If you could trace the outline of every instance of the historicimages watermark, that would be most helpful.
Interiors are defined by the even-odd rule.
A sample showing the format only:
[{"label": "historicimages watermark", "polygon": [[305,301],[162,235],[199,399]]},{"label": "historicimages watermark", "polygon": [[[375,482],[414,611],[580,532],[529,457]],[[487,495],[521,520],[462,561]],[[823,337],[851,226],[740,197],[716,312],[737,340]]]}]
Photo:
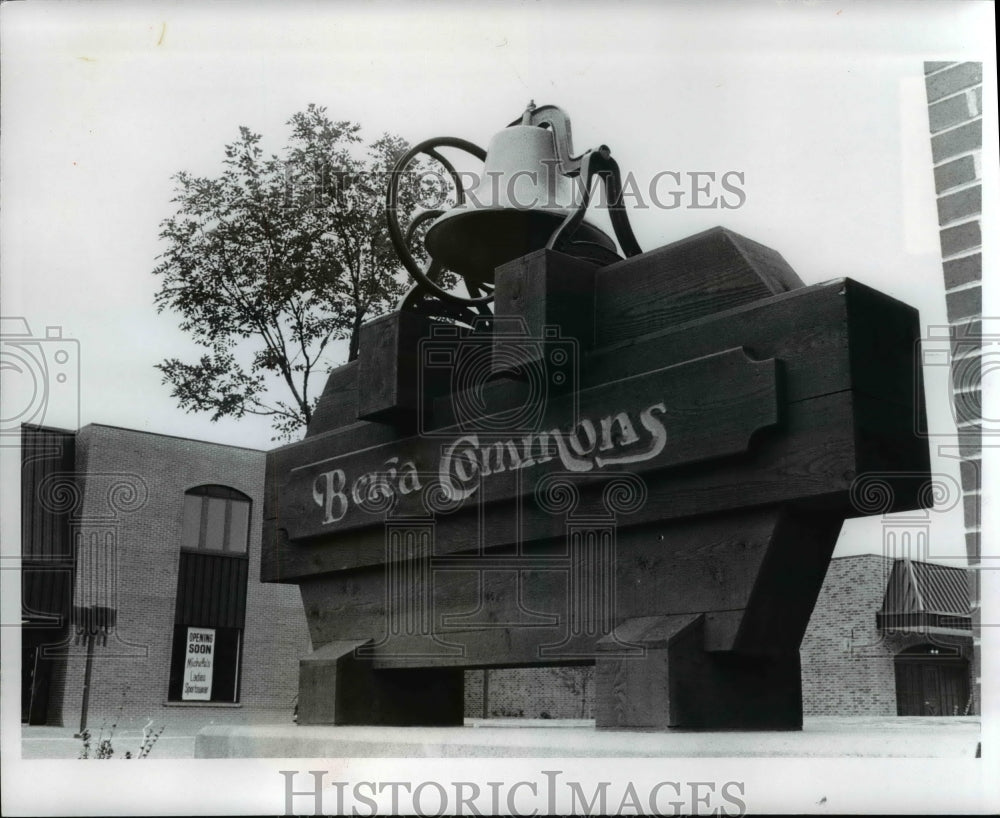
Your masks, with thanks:
[{"label": "historicimages watermark", "polygon": [[538,776],[514,781],[489,781],[483,786],[477,782],[424,780],[358,781],[327,780],[327,770],[281,770],[285,815],[328,814],[367,816],[386,814],[416,814],[422,816],[462,815],[493,815],[532,816],[549,814],[600,815],[618,814],[743,816],[747,813],[746,787],[743,781],[684,781],[663,779],[650,783],[598,781],[582,782],[566,778],[562,770],[539,770]]},{"label": "historicimages watermark", "polygon": [[[454,189],[460,184],[464,200],[473,208],[484,208],[501,201],[516,209],[545,209],[551,207],[575,207],[582,203],[584,183],[574,176],[564,188],[555,182],[560,174],[555,164],[542,160],[542,170],[525,169],[512,174],[490,171],[446,170],[435,167],[399,172],[405,187],[413,191],[413,205],[425,211],[434,211],[454,203]],[[621,191],[623,204],[632,210],[734,210],[744,207],[748,200],[746,171],[734,169],[693,170],[663,169],[645,177],[628,172],[623,176]],[[356,203],[350,191],[382,189],[386,172],[349,172],[331,164],[317,163],[304,174],[288,166],[285,176],[285,200],[289,203],[305,200],[318,207],[326,207],[333,203],[348,209]],[[599,210],[608,208],[606,192],[598,185],[591,205]],[[568,201],[554,192],[562,189]]]}]

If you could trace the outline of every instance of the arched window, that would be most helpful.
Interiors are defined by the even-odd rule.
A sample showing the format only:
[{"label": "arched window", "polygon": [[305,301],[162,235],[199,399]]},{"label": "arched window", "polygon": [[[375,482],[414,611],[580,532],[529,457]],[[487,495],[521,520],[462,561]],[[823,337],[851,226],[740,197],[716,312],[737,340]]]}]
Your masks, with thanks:
[{"label": "arched window", "polygon": [[248,574],[248,546],[251,515],[251,499],[237,490],[222,485],[202,485],[186,492],[183,499],[183,518],[168,699],[175,702],[236,703],[240,696],[240,672]]},{"label": "arched window", "polygon": [[190,490],[185,494],[182,542],[183,547],[192,549],[236,553],[247,553],[251,501],[249,497],[234,489],[218,485],[204,485]]}]

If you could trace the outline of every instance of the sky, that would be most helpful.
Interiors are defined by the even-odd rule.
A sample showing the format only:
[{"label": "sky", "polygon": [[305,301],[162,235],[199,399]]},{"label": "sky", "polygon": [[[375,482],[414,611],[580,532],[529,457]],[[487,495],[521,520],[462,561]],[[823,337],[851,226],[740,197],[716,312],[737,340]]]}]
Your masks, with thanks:
[{"label": "sky", "polygon": [[[178,409],[154,364],[170,355],[193,361],[199,350],[178,328],[177,316],[154,311],[159,222],[172,213],[173,173],[217,174],[223,149],[244,124],[263,134],[267,150],[282,149],[288,117],[312,103],[326,106],[332,118],[358,121],[368,139],[390,131],[414,142],[436,135],[458,135],[482,145],[531,101],[562,106],[572,120],[576,151],[604,143],[644,190],[661,170],[681,173],[680,208],[632,208],[629,217],[645,250],[721,224],[781,252],[807,285],[847,275],[918,307],[924,327],[946,324],[922,69],[923,59],[980,59],[990,54],[990,31],[976,23],[982,3],[939,3],[907,5],[803,3],[699,5],[488,3],[474,16],[459,5],[337,4],[255,4],[251,14],[228,4],[10,3],[3,8],[2,299],[4,316],[25,318],[35,338],[58,326],[69,354],[69,380],[52,389],[45,411],[32,419],[69,428],[94,422],[266,449],[275,445],[266,419],[211,420]],[[739,208],[694,209],[690,172],[739,173],[745,200]],[[953,434],[946,368],[926,372],[931,429]],[[936,513],[931,557],[962,553],[961,512]],[[837,554],[879,549],[879,519],[849,522]],[[934,469],[957,479],[957,464],[935,457]]]},{"label": "sky", "polygon": [[[779,251],[808,285],[847,275],[918,307],[925,329],[946,324],[922,67],[923,60],[986,60],[986,145],[996,144],[995,48],[992,4],[979,2],[901,2],[642,3],[630,2],[400,3],[34,2],[0,7],[0,180],[0,309],[5,317],[24,319],[50,355],[66,351],[68,380],[52,387],[41,422],[64,427],[100,423],[266,449],[273,445],[266,420],[221,421],[184,413],[176,407],[153,364],[168,356],[192,359],[198,350],[177,327],[178,317],[154,311],[159,223],[171,213],[172,175],[181,170],[207,175],[219,172],[223,148],[244,124],[263,134],[266,148],[277,151],[284,144],[288,117],[313,102],[327,107],[332,118],[359,121],[369,139],[390,131],[412,141],[453,134],[483,145],[532,101],[560,106],[571,115],[576,151],[607,143],[623,169],[646,181],[660,171],[744,173],[745,204],[733,209],[651,208],[629,212],[640,244],[648,250],[720,224]],[[957,481],[957,463],[938,456],[937,446],[953,433],[946,368],[925,372],[934,471]],[[261,808],[254,779],[230,778],[221,769],[203,810],[281,811],[280,803]],[[931,512],[931,559],[957,558],[964,552],[961,507]],[[836,555],[881,550],[881,518],[847,522]],[[187,793],[173,780],[142,776],[141,787],[165,813]],[[899,791],[922,792],[943,774],[911,765],[891,771]],[[16,554],[16,478],[4,480],[5,554]],[[90,806],[98,779],[62,769],[59,779]],[[4,423],[25,386],[4,373]],[[987,154],[983,170],[991,181],[985,223],[994,215],[996,158]],[[949,793],[974,793],[977,783],[953,773]],[[848,787],[860,772],[837,768],[830,775]],[[5,477],[18,472],[7,446],[1,450]],[[986,280],[986,312],[996,302],[993,281]],[[756,812],[780,808],[761,795]],[[48,795],[40,790],[30,795],[37,810]],[[46,338],[46,327],[61,328],[62,340]]]}]

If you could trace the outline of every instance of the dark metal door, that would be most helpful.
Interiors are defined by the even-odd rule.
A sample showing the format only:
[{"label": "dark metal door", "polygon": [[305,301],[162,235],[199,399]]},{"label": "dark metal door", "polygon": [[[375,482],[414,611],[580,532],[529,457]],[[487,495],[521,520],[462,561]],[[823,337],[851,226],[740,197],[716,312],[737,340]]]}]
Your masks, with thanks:
[{"label": "dark metal door", "polygon": [[897,704],[897,716],[951,716],[964,714],[969,695],[969,662],[959,655],[942,655],[922,647],[895,656],[895,665]]}]

